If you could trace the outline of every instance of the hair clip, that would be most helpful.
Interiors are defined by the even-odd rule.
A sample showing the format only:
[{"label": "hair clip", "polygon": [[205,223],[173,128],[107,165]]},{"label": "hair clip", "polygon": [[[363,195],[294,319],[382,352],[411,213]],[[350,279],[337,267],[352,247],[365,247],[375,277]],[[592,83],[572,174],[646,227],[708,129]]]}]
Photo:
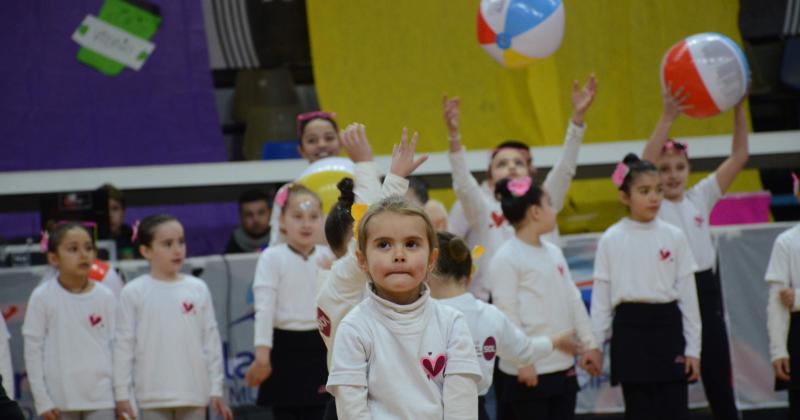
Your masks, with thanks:
[{"label": "hair clip", "polygon": [[40,232],[41,236],[40,243],[39,242],[40,247],[43,252],[48,252],[49,237],[49,233],[45,230],[44,230]]},{"label": "hair clip", "polygon": [[138,240],[139,234],[140,220],[136,220],[132,226],[132,230],[131,241],[135,243]]},{"label": "hair clip", "polygon": [[527,177],[512,179],[507,183],[507,187],[514,197],[519,197],[525,195],[529,190],[532,184],[532,180],[530,176],[525,176]]},{"label": "hair clip", "polygon": [[630,169],[624,162],[617,163],[617,165],[611,177],[612,181],[616,187],[620,187],[623,185],[625,178],[629,173]]},{"label": "hair clip", "polygon": [[297,133],[298,137],[301,137],[302,133],[301,126],[303,122],[318,118],[329,120],[333,120],[337,117],[335,112],[313,111],[299,114],[296,119]]}]

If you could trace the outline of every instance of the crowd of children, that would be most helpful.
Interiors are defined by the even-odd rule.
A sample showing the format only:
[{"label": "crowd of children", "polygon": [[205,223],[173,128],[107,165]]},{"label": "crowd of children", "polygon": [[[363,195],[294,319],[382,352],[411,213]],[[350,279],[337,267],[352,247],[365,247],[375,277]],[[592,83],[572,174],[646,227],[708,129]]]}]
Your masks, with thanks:
[{"label": "crowd of children", "polygon": [[[345,150],[354,164],[354,175],[339,182],[340,198],[326,216],[318,194],[294,182],[281,188],[274,198],[270,246],[259,255],[252,288],[255,304],[254,360],[244,376],[249,386],[259,386],[257,404],[271,408],[275,419],[574,419],[578,385],[576,368],[598,376],[609,359],[612,384],[622,386],[627,419],[688,419],[688,384],[702,378],[713,415],[718,419],[737,419],[721,287],[708,221],[710,212],[748,160],[747,129],[742,104],[736,105],[731,155],[709,176],[688,189],[689,146],[668,138],[670,126],[685,108],[686,94],[666,89],[663,114],[641,158],[629,153],[610,176],[629,215],[606,230],[597,246],[590,312],[586,308],[561,250],[556,219],[574,177],[587,114],[598,89],[593,75],[584,86],[576,82],[572,94],[573,110],[560,158],[540,186],[534,182],[534,160],[526,143],[503,142],[493,150],[483,186],[469,173],[461,140],[459,98],[443,98],[456,203],[447,221],[437,205],[423,207],[406,198],[410,177],[427,158],[414,156],[419,135],[403,130],[382,185],[364,125],[352,124],[339,133],[334,113],[316,112],[298,116],[299,153],[311,163]],[[37,414],[46,420],[205,419],[210,411],[227,420],[234,416],[224,401],[222,349],[211,294],[203,280],[181,272],[187,251],[182,224],[172,216],[148,216],[132,231],[132,242],[150,265],[150,272],[130,281],[117,293],[88,277],[96,252],[91,234],[79,223],[61,223],[48,234],[46,255],[54,271],[31,293],[23,327],[25,364]],[[800,341],[800,291],[800,226],[778,236],[765,278],[769,285],[768,330],[777,386],[788,388],[793,417],[800,406]],[[7,329],[0,322],[0,377],[9,399],[13,399]],[[497,399],[497,417],[490,415],[484,398],[493,386]],[[10,400],[0,391],[0,410]],[[604,358],[603,347],[610,340],[610,357]]]}]

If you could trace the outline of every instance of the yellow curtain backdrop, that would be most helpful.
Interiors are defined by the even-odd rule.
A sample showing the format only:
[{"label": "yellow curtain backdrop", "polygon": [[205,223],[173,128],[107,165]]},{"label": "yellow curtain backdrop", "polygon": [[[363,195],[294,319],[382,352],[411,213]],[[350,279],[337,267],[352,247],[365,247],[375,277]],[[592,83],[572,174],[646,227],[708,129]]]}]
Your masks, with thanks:
[{"label": "yellow curtain backdrop", "polygon": [[[565,0],[566,28],[563,43],[554,55],[519,71],[502,68],[477,43],[476,26],[479,1],[383,0],[306,0],[316,88],[323,109],[336,111],[341,125],[356,121],[365,123],[377,154],[391,153],[391,145],[398,140],[401,128],[407,126],[421,133],[420,151],[443,151],[446,147],[446,133],[441,114],[441,97],[445,93],[462,97],[462,138],[469,149],[489,149],[505,139],[519,139],[534,146],[560,144],[571,112],[570,90],[574,79],[584,80],[593,71],[599,80],[599,92],[587,118],[586,142],[614,141],[647,138],[661,112],[659,69],[662,56],[671,45],[689,35],[700,32],[720,32],[740,43],[737,25],[738,0]],[[680,118],[672,130],[673,136],[731,133],[732,117],[730,112],[714,118],[699,120]],[[579,181],[571,191],[571,200],[579,209],[580,203],[600,199],[592,181]],[[734,189],[761,189],[756,174],[743,174]],[[603,194],[602,201],[615,200],[612,187],[611,194]],[[446,202],[453,196],[444,194]]]}]

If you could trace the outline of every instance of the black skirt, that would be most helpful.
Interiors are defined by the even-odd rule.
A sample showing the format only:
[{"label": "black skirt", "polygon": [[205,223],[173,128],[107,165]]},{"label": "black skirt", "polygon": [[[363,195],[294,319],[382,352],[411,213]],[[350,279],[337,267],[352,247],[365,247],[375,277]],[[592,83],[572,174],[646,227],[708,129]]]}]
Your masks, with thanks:
[{"label": "black skirt", "polygon": [[685,380],[685,340],[683,335],[682,314],[676,302],[662,304],[624,303],[617,305],[613,321],[610,355],[611,363],[611,385],[622,383],[661,383]]},{"label": "black skirt", "polygon": [[502,394],[499,398],[501,403],[511,403],[523,401],[528,401],[532,399],[540,399],[549,398],[570,393],[577,393],[580,388],[577,381],[576,372],[574,367],[567,370],[538,375],[538,383],[536,387],[531,387],[519,382],[516,375],[509,375],[498,370],[495,381],[498,382],[502,381]]},{"label": "black skirt", "polygon": [[787,349],[789,354],[790,366],[790,381],[781,381],[776,378],[775,383],[775,390],[778,391],[790,389],[796,390],[800,389],[800,312],[791,312],[789,332],[787,343]]},{"label": "black skirt", "polygon": [[326,349],[318,330],[298,331],[292,331],[275,329],[273,335],[273,347],[271,354],[272,374],[259,388],[257,403],[261,406],[298,406],[325,405],[330,397],[325,388],[327,380]]}]

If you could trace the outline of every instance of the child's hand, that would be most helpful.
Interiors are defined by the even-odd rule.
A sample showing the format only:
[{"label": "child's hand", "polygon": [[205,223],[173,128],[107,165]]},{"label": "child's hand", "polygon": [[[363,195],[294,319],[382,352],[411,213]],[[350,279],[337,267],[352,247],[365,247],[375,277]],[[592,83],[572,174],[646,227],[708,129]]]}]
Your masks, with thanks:
[{"label": "child's hand", "polygon": [[119,420],[135,420],[136,418],[135,412],[132,407],[129,401],[125,400],[126,401],[116,401],[116,415]]},{"label": "child's hand", "polygon": [[252,387],[258,386],[263,382],[268,379],[271,374],[272,370],[270,356],[270,349],[263,346],[258,346],[256,349],[256,356],[255,360],[248,369],[245,376],[245,380],[248,385]]},{"label": "child's hand", "polygon": [[223,418],[225,420],[233,420],[233,414],[230,408],[225,404],[224,400],[220,397],[211,397],[210,405],[213,411]]},{"label": "child's hand", "polygon": [[594,376],[598,376],[602,374],[603,364],[603,357],[602,352],[598,349],[592,349],[587,351],[582,355],[580,363],[580,367],[591,375]]},{"label": "child's hand", "polygon": [[373,153],[365,132],[365,125],[358,123],[352,123],[345,128],[340,134],[341,141],[343,146],[354,163],[364,162],[373,160]]},{"label": "child's hand", "polygon": [[45,420],[58,420],[60,417],[60,412],[59,410],[54,408],[54,409],[49,410],[41,414],[41,417]]},{"label": "child's hand", "polygon": [[793,308],[795,301],[795,293],[794,289],[790,288],[783,288],[779,293],[780,300],[785,307],[789,309]]},{"label": "child's hand", "polygon": [[443,116],[448,129],[448,133],[450,141],[450,152],[456,152],[461,149],[459,124],[460,120],[460,100],[457,96],[450,99],[445,95],[443,98]]},{"label": "child's hand", "polygon": [[419,136],[416,131],[409,143],[408,138],[408,131],[404,126],[400,144],[393,147],[391,167],[390,172],[395,175],[405,178],[415,171],[418,167],[428,159],[427,155],[414,160],[416,145]]},{"label": "child's hand", "polygon": [[562,352],[572,355],[578,354],[582,351],[580,343],[575,335],[575,331],[571,329],[565,332],[550,337],[553,344],[553,348]]},{"label": "child's hand", "polygon": [[772,362],[776,378],[782,381],[790,381],[790,367],[789,358],[781,358]]},{"label": "child's hand", "polygon": [[686,357],[685,368],[685,372],[687,377],[687,381],[690,383],[696,382],[699,378],[700,374],[700,359],[695,357]]},{"label": "child's hand", "polygon": [[596,94],[597,90],[597,81],[594,74],[591,74],[585,85],[581,88],[579,81],[575,80],[573,84],[572,97],[573,111],[572,122],[576,125],[583,126],[585,114],[591,105]]},{"label": "child's hand", "polygon": [[538,385],[538,374],[534,365],[533,365],[523,367],[518,369],[518,382],[522,383],[529,387],[534,387]]},{"label": "child's hand", "polygon": [[684,92],[684,87],[679,88],[673,92],[671,83],[668,83],[667,88],[663,94],[663,118],[673,122],[679,116],[681,112],[684,112],[693,108],[691,104],[686,104],[686,102],[690,96],[688,92]]}]

